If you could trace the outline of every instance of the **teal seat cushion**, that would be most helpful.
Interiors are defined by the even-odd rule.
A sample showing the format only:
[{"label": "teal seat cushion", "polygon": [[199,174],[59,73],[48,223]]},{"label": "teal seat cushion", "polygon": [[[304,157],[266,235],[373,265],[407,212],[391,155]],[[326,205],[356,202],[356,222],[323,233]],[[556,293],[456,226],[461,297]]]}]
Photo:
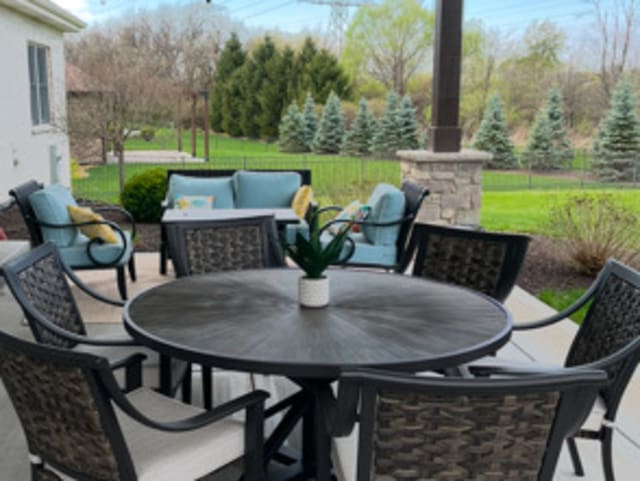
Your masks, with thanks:
[{"label": "teal seat cushion", "polygon": [[237,208],[287,208],[291,207],[293,198],[301,185],[301,175],[295,172],[262,172],[238,171],[233,176]]},{"label": "teal seat cushion", "polygon": [[[386,267],[393,268],[396,264],[397,247],[394,245],[373,245],[366,240],[365,236],[361,233],[351,233],[350,237],[355,243],[356,247],[353,255],[346,264],[357,264]],[[326,231],[321,236],[321,241],[323,246],[328,244],[334,236]],[[343,255],[347,255],[350,249],[347,244],[343,250]]]},{"label": "teal seat cushion", "polygon": [[235,208],[233,185],[231,177],[221,177],[217,178],[205,177],[194,177],[176,174],[170,176],[168,191],[168,198],[172,207],[176,196],[180,195],[187,196],[214,196],[213,208]]},{"label": "teal seat cushion", "polygon": [[[67,209],[67,205],[77,206],[77,203],[67,188],[58,184],[53,184],[32,193],[29,197],[29,201],[38,221],[45,222],[51,224],[72,224],[73,222]],[[78,229],[74,227],[64,228],[50,228],[42,227],[42,233],[44,241],[51,241],[58,247],[64,247],[68,246],[74,242],[78,235]]]},{"label": "teal seat cushion", "polygon": [[297,233],[299,233],[309,240],[309,226],[307,222],[302,220],[297,224],[287,224],[285,227],[285,239],[287,244],[294,244],[295,242]]},{"label": "teal seat cushion", "polygon": [[[87,245],[90,239],[82,234],[79,234],[74,242],[69,246],[59,249],[61,257],[65,264],[71,268],[76,268],[91,267],[96,265],[89,257],[87,253]],[[122,251],[122,242],[115,244],[102,244],[94,243],[91,248],[91,253],[96,259],[102,263],[113,263],[118,257]],[[133,245],[130,232],[124,231],[126,242],[125,250],[124,254],[114,266],[126,264],[131,256],[133,249]],[[116,235],[120,238],[119,234]]]},{"label": "teal seat cushion", "polygon": [[[389,184],[382,183],[377,185],[367,203],[371,210],[365,222],[384,222],[399,221],[404,217],[405,211],[405,197],[402,191],[395,187]],[[392,246],[396,244],[400,229],[400,224],[388,227],[377,227],[364,224],[363,227],[363,232],[366,239],[370,244],[388,246]]]}]

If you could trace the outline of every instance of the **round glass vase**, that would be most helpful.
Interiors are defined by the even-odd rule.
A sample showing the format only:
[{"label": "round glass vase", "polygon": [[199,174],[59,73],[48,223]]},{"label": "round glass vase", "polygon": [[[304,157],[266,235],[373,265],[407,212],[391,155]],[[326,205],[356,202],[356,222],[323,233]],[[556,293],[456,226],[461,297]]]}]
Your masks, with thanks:
[{"label": "round glass vase", "polygon": [[305,276],[299,278],[298,287],[298,298],[301,306],[307,308],[320,308],[328,306],[330,301],[329,294],[329,278],[325,276],[321,278],[309,278]]}]

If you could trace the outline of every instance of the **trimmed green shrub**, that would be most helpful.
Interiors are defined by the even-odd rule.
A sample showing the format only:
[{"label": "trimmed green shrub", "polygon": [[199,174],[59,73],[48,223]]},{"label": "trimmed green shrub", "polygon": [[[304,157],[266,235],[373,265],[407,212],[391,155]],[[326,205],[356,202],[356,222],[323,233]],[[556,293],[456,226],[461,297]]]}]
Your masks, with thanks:
[{"label": "trimmed green shrub", "polygon": [[137,222],[159,223],[161,216],[161,203],[165,197],[167,188],[166,174],[166,170],[161,168],[156,168],[135,175],[126,182],[123,190],[120,196],[122,206],[131,213]]},{"label": "trimmed green shrub", "polygon": [[140,132],[141,136],[145,141],[149,142],[154,139],[155,135],[155,130],[153,127],[149,126],[144,126],[141,130]]}]

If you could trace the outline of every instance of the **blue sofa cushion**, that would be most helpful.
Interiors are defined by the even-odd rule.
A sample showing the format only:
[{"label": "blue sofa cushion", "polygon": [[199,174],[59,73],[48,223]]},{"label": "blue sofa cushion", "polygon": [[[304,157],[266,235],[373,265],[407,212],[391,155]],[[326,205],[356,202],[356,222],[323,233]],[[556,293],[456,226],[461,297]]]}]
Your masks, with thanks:
[{"label": "blue sofa cushion", "polygon": [[[71,268],[79,268],[97,265],[89,258],[86,250],[89,238],[79,233],[76,239],[71,245],[59,249],[60,255],[64,263]],[[120,235],[116,234],[119,240],[118,244],[95,244],[91,247],[91,251],[94,257],[101,262],[106,263],[110,263],[117,259],[122,251],[122,241]],[[126,242],[125,252],[118,262],[112,265],[125,265],[131,256],[133,249],[133,245],[130,232],[124,231]]]},{"label": "blue sofa cushion", "polygon": [[169,179],[168,198],[172,207],[177,195],[190,196],[214,196],[213,208],[235,208],[233,186],[231,177],[208,178],[195,177],[173,174]]},{"label": "blue sofa cushion", "polygon": [[236,208],[290,208],[294,197],[301,184],[301,175],[295,172],[261,172],[237,171],[233,176],[236,198]]},{"label": "blue sofa cushion", "polygon": [[[396,263],[397,246],[393,245],[373,245],[368,242],[362,233],[353,233],[348,236],[355,241],[356,247],[354,254],[349,260],[347,264],[357,264],[379,266],[393,268]],[[334,236],[328,232],[324,232],[321,236],[321,242],[325,247],[331,240]],[[347,244],[343,250],[343,255],[347,254],[350,248]]]},{"label": "blue sofa cushion", "polygon": [[[402,191],[389,184],[382,183],[377,185],[374,191],[367,202],[371,209],[366,221],[369,222],[383,222],[398,221],[404,217],[405,209],[405,197]],[[369,243],[374,245],[393,246],[396,244],[400,228],[400,224],[388,227],[377,227],[364,224],[362,229],[365,237]]]},{"label": "blue sofa cushion", "polygon": [[[67,205],[77,206],[77,203],[67,188],[58,184],[53,184],[32,193],[29,197],[29,201],[34,211],[37,220],[52,224],[69,224],[73,223],[71,218],[67,209]],[[78,235],[78,229],[74,227],[66,228],[50,228],[42,227],[43,240],[52,242],[59,247],[64,247],[68,246],[74,242]]]},{"label": "blue sofa cushion", "polygon": [[300,220],[299,224],[286,224],[285,229],[285,239],[288,244],[294,244],[296,239],[296,234],[299,233],[303,235],[307,239],[309,239],[309,227],[308,223],[304,220]]}]

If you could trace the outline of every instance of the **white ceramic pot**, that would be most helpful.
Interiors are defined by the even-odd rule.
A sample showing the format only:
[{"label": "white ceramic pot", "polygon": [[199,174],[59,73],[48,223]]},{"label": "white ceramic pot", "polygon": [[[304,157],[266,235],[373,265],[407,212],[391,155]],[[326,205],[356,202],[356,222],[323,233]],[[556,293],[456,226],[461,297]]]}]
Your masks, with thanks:
[{"label": "white ceramic pot", "polygon": [[326,307],[329,303],[329,278],[327,277],[316,279],[302,277],[299,279],[298,288],[299,302],[302,307],[317,308]]}]

